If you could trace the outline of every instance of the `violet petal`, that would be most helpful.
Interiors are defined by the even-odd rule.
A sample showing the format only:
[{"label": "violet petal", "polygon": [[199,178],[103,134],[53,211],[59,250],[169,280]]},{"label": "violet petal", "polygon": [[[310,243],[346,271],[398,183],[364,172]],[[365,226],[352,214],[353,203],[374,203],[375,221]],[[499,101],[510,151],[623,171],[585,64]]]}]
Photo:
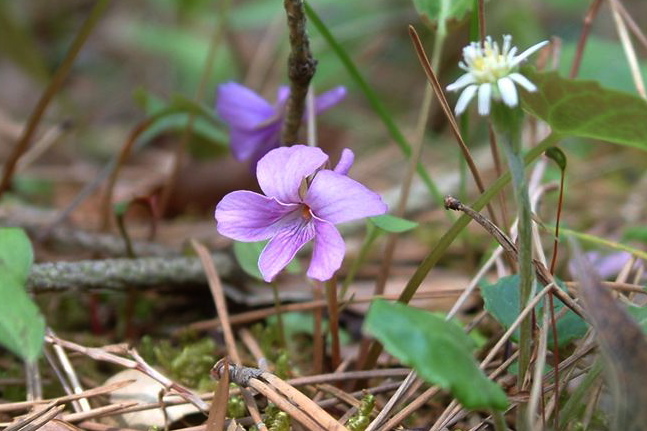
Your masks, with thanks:
[{"label": "violet petal", "polygon": [[347,93],[346,88],[342,86],[339,86],[332,89],[321,94],[315,98],[315,113],[319,114],[339,103],[345,97]]},{"label": "violet petal", "polygon": [[217,229],[220,234],[239,241],[252,242],[268,239],[281,229],[283,219],[300,207],[295,204],[283,204],[275,200],[251,191],[236,191],[226,195],[218,204],[215,211],[215,217],[217,221]]},{"label": "violet petal", "polygon": [[384,214],[387,210],[387,206],[378,194],[373,192],[358,182],[344,175],[328,170],[323,170],[318,172],[310,185],[304,201],[316,216],[335,224],[366,217]]},{"label": "violet petal", "polygon": [[333,171],[343,175],[347,175],[354,161],[354,153],[349,148],[344,148],[341,153],[340,158],[337,164]]},{"label": "violet petal", "polygon": [[248,129],[253,129],[275,116],[275,108],[270,105],[266,100],[251,90],[244,86],[234,82],[229,82],[219,86],[217,92],[216,110],[218,114],[231,128]]},{"label": "violet petal", "polygon": [[274,148],[279,146],[280,123],[271,123],[266,126],[255,129],[231,129],[230,134],[230,147],[235,158],[240,161],[257,158],[256,161],[269,151]]},{"label": "violet petal", "polygon": [[302,217],[292,219],[292,223],[283,225],[281,230],[270,240],[261,253],[259,260],[259,268],[265,281],[270,282],[281,270],[287,266],[301,248],[315,236],[315,230],[313,222]]},{"label": "violet petal", "polygon": [[267,196],[271,196],[284,203],[295,203],[300,202],[299,189],[304,178],[312,174],[328,160],[328,156],[319,148],[300,145],[296,145],[289,147],[280,147],[268,153],[257,163],[257,177],[260,187]]},{"label": "violet petal", "polygon": [[276,108],[280,108],[282,109],[285,105],[286,104],[290,94],[290,87],[288,86],[283,85],[278,88],[277,93],[277,99],[275,105]]},{"label": "violet petal", "polygon": [[312,260],[307,272],[308,277],[323,281],[330,279],[339,268],[341,266],[345,252],[345,244],[341,235],[334,225],[324,220],[319,219],[315,217],[314,222],[316,232],[313,251]]}]

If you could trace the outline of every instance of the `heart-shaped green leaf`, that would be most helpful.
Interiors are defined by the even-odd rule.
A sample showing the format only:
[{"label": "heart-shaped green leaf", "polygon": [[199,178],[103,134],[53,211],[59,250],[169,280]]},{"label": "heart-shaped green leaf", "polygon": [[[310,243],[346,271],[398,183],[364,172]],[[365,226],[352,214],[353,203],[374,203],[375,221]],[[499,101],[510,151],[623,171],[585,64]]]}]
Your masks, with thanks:
[{"label": "heart-shaped green leaf", "polygon": [[[519,278],[518,274],[500,278],[496,283],[482,287],[481,291],[485,304],[485,309],[506,329],[510,327],[517,318],[520,312],[519,301]],[[586,332],[588,328],[587,323],[571,310],[569,310],[556,322],[558,345],[563,346],[567,344],[574,339],[582,337]],[[560,300],[554,299],[555,313],[557,313],[565,306]],[[536,306],[539,321],[543,310],[542,302]],[[518,330],[513,333],[512,338],[515,342],[519,340],[519,332]],[[553,340],[552,331],[549,336],[549,340]]]},{"label": "heart-shaped green leaf", "polygon": [[8,349],[28,362],[34,362],[41,353],[45,330],[45,322],[37,307],[25,291],[25,285],[33,260],[33,253],[29,239],[22,229],[14,228],[0,228],[0,299],[0,343]]},{"label": "heart-shaped green leaf", "polygon": [[505,409],[508,404],[507,398],[502,389],[479,369],[473,355],[474,343],[466,333],[457,325],[434,314],[399,303],[392,303],[382,300],[374,300],[366,317],[364,329],[383,343],[386,350],[402,361],[412,366],[421,377],[450,391],[462,405],[469,409]]},{"label": "heart-shaped green leaf", "polygon": [[[24,283],[28,276],[33,260],[33,254],[31,244],[27,236],[21,228],[0,228],[0,269],[3,275],[14,277],[18,283]],[[0,280],[4,280],[5,277],[1,277]]]},{"label": "heart-shaped green leaf", "polygon": [[639,97],[626,93],[601,87],[597,82],[562,78],[556,72],[540,73],[528,67],[523,69],[523,74],[539,87],[537,92],[522,91],[523,107],[532,114],[547,122],[555,132],[566,135],[598,139],[647,150],[647,102]]}]

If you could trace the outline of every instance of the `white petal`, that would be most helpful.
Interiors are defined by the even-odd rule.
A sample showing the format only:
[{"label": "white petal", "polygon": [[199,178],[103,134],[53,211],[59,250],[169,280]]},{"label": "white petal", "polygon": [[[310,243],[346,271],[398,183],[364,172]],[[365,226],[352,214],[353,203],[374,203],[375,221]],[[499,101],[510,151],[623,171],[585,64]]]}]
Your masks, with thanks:
[{"label": "white petal", "polygon": [[519,73],[513,73],[507,76],[525,89],[530,92],[533,92],[537,90],[537,87],[529,80],[526,77]]},{"label": "white petal", "polygon": [[464,89],[459,97],[455,107],[455,113],[457,116],[462,114],[465,110],[467,106],[472,99],[476,93],[478,86],[476,85],[471,85]]},{"label": "white petal", "polygon": [[478,97],[478,111],[480,115],[484,116],[489,114],[490,108],[492,89],[492,85],[489,83],[484,83],[479,86]]},{"label": "white petal", "polygon": [[475,80],[471,73],[467,73],[458,78],[454,83],[448,85],[446,88],[449,91],[455,91],[474,83],[475,83]]},{"label": "white petal", "polygon": [[534,53],[549,43],[549,41],[543,41],[541,42],[536,44],[526,50],[519,55],[519,56],[514,59],[511,65],[512,67],[517,65]]},{"label": "white petal", "polygon": [[514,58],[518,49],[516,46],[513,46],[508,53],[507,52],[506,58],[508,62],[513,62],[514,60]]},{"label": "white petal", "polygon": [[513,81],[508,77],[503,77],[497,81],[497,85],[502,99],[505,104],[510,107],[515,107],[518,103],[518,97],[516,88]]},{"label": "white petal", "polygon": [[510,49],[512,36],[508,34],[503,36],[503,42],[502,53],[505,55]]}]

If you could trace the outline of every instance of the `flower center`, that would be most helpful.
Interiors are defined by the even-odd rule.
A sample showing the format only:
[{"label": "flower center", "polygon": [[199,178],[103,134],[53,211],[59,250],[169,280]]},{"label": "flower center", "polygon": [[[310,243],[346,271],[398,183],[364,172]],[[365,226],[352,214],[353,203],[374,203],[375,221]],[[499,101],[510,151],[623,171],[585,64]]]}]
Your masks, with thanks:
[{"label": "flower center", "polygon": [[487,40],[482,46],[476,42],[466,48],[464,52],[464,57],[467,69],[474,77],[478,83],[493,83],[510,73],[512,68],[507,54],[507,47],[504,46],[503,53],[499,48],[498,43]]},{"label": "flower center", "polygon": [[303,218],[307,221],[309,221],[312,217],[312,213],[310,207],[307,205],[303,204],[301,208],[301,214]]}]

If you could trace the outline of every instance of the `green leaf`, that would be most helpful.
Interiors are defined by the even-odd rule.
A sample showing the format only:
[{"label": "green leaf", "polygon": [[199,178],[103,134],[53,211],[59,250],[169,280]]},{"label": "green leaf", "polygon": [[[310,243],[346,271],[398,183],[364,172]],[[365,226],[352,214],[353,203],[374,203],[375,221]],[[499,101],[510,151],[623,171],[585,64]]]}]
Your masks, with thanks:
[{"label": "green leaf", "polygon": [[235,258],[245,273],[259,280],[263,280],[263,278],[258,267],[258,261],[260,254],[264,247],[267,241],[259,242],[250,242],[252,243],[234,241],[233,248]]},{"label": "green leaf", "polygon": [[369,219],[374,225],[383,230],[390,233],[401,233],[406,232],[415,228],[418,226],[418,223],[388,214],[377,216],[369,218]]},{"label": "green leaf", "polygon": [[37,307],[25,291],[25,285],[33,260],[33,253],[29,239],[22,229],[16,228],[0,228],[0,299],[0,343],[27,362],[34,362],[41,354],[45,331],[45,322]]},{"label": "green leaf", "polygon": [[647,150],[647,102],[637,96],[601,87],[597,82],[562,78],[556,72],[544,73],[537,72],[531,68],[523,68],[523,74],[537,86],[540,91],[532,92],[522,91],[523,107],[532,114],[547,122],[555,132],[566,135],[597,139]]},{"label": "green leaf", "polygon": [[[482,287],[481,291],[485,304],[485,309],[506,329],[510,327],[517,318],[520,312],[519,301],[519,278],[518,274],[500,278],[496,283]],[[573,340],[582,337],[586,332],[588,328],[587,323],[570,309],[557,322],[558,346],[564,346]],[[554,299],[555,313],[556,315],[565,305],[556,298]],[[543,310],[543,306],[541,302],[536,308],[538,322],[541,318]],[[519,333],[518,329],[512,334],[512,338],[515,342],[519,340]],[[549,336],[549,340],[553,339],[552,330]],[[558,281],[560,288],[564,289],[562,283]]]},{"label": "green leaf", "polygon": [[0,270],[4,276],[0,280],[4,280],[6,276],[13,277],[18,283],[25,284],[33,261],[33,252],[29,239],[23,230],[19,228],[0,228]]},{"label": "green leaf", "polygon": [[[281,313],[281,319],[283,326],[285,338],[288,343],[294,343],[295,337],[300,334],[306,334],[312,336],[314,333],[314,317],[312,313],[294,312]],[[341,327],[339,333],[341,345],[347,345],[352,342],[352,338],[348,332]],[[329,320],[324,318],[322,321],[322,332],[326,333],[327,342],[331,342],[331,335],[329,332]],[[278,317],[274,315],[267,318],[268,324],[273,325],[278,324]],[[295,344],[294,348],[298,348]]]},{"label": "green leaf", "polygon": [[506,395],[498,385],[487,378],[478,367],[473,355],[474,343],[460,327],[434,314],[399,303],[392,303],[382,300],[376,300],[372,303],[366,318],[364,329],[378,339],[388,351],[402,361],[411,365],[421,377],[450,391],[462,405],[469,409],[505,409],[508,404]]},{"label": "green leaf", "polygon": [[[596,36],[591,34],[587,39],[584,55],[581,59],[578,75],[579,79],[593,80],[599,82],[602,86],[626,92],[635,92],[635,87],[630,67],[608,67],[613,64],[627,64],[624,50],[620,41]],[[561,50],[558,71],[563,76],[568,76],[578,51],[578,40],[574,39],[570,41],[565,40]],[[641,76],[647,76],[647,61],[638,59]],[[583,2],[578,8],[584,7]],[[561,3],[565,0],[556,0]]]},{"label": "green leaf", "polygon": [[[254,242],[241,242],[235,241],[233,247],[235,257],[244,272],[253,277],[260,280],[264,280],[258,266],[258,261],[261,253],[268,241]],[[286,271],[293,273],[297,273],[301,271],[301,266],[298,260],[294,259],[286,266]]]},{"label": "green leaf", "polygon": [[627,310],[632,317],[636,320],[638,324],[642,329],[643,333],[647,334],[647,306],[643,306],[641,307],[633,305],[629,305]]},{"label": "green leaf", "polygon": [[462,20],[465,15],[471,11],[473,3],[473,0],[413,0],[414,6],[423,19],[430,24],[435,25],[439,22],[443,22],[454,19],[455,20]]}]

